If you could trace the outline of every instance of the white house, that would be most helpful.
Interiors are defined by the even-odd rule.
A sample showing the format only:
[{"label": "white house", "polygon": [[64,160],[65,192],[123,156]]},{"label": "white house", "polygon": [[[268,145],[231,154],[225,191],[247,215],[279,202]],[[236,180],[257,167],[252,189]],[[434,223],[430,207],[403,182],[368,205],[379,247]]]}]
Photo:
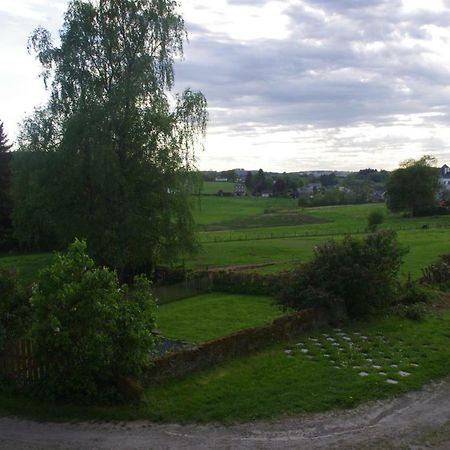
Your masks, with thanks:
[{"label": "white house", "polygon": [[440,182],[443,188],[450,191],[450,167],[445,164],[441,167],[440,172]]}]

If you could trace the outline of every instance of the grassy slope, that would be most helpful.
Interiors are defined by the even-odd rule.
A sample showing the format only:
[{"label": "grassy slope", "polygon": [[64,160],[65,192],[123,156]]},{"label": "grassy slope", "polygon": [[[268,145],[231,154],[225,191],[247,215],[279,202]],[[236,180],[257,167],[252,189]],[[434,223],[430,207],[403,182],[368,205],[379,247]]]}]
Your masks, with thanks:
[{"label": "grassy slope", "polygon": [[193,199],[194,213],[194,217],[197,224],[202,225],[216,223],[221,223],[225,221],[252,216],[263,213],[265,209],[274,207],[279,208],[295,208],[296,204],[295,200],[289,199],[267,198],[241,197],[199,197]]},{"label": "grassy slope", "polygon": [[[387,213],[384,204],[368,204],[347,206],[311,208],[303,210],[306,215],[329,222],[324,223],[256,228],[240,228],[223,231],[199,232],[199,238],[203,243],[203,247],[199,254],[186,262],[187,266],[194,267],[252,264],[270,261],[275,261],[280,264],[257,270],[265,272],[289,269],[295,261],[304,261],[311,257],[314,246],[325,239],[334,238],[339,239],[346,233],[365,230],[368,215],[373,209],[383,210],[387,216],[383,227],[390,227],[399,230],[399,240],[410,248],[410,252],[405,258],[405,263],[402,269],[403,274],[410,272],[415,276],[421,275],[421,268],[431,263],[441,254],[450,251],[450,242],[448,228],[432,228],[437,226],[450,227],[450,216],[427,217],[409,219]],[[264,214],[264,209],[299,212],[295,200],[271,198],[200,197],[194,200],[196,221],[200,225],[217,223],[229,226],[233,220],[236,227],[250,217],[248,223],[254,223],[257,216]],[[20,275],[27,281],[32,280],[37,270],[47,263],[52,256],[46,254],[0,257],[0,265],[16,267]],[[428,230],[419,229],[423,225],[430,225]],[[409,231],[401,231],[405,228],[416,228]]]},{"label": "grassy slope", "polygon": [[208,194],[217,194],[220,189],[224,192],[229,192],[234,193],[234,189],[235,183],[233,182],[203,182],[202,189],[201,193]]},{"label": "grassy slope", "polygon": [[[174,380],[147,388],[144,403],[139,406],[93,407],[57,406],[0,393],[0,408],[11,413],[19,413],[41,417],[100,419],[146,419],[168,421],[220,421],[227,422],[265,418],[344,407],[352,407],[367,400],[385,397],[420,387],[424,382],[447,375],[450,371],[450,311],[440,314],[430,314],[424,322],[414,322],[396,317],[376,319],[369,323],[355,323],[343,328],[354,344],[352,348],[333,329],[324,329],[306,336],[294,342],[280,343],[264,351],[226,363],[180,380]],[[326,333],[340,343],[341,351],[325,338],[322,333]],[[387,384],[388,378],[399,382],[395,385]],[[400,370],[408,372],[409,376],[403,377],[399,374]],[[365,371],[369,376],[359,376],[360,371]],[[288,349],[293,350],[290,357],[284,351]],[[308,354],[302,354],[301,348],[307,348]],[[321,348],[310,338],[319,340]],[[375,364],[380,365],[380,369],[371,367]],[[357,336],[356,331],[367,337]]]},{"label": "grassy slope", "polygon": [[[360,346],[360,350],[337,352],[318,332],[313,335],[327,347],[324,351],[305,338],[300,341],[309,349],[311,360],[304,355],[294,343],[280,344],[260,353],[234,361],[179,381],[172,381],[160,386],[151,387],[147,391],[148,410],[152,416],[163,418],[167,420],[228,421],[236,419],[246,420],[305,412],[318,411],[338,407],[350,407],[362,402],[417,388],[429,379],[446,375],[450,372],[450,312],[442,316],[430,316],[425,322],[419,323],[393,317],[368,324],[364,322],[344,329],[350,334],[356,330],[369,338],[366,342],[351,336]],[[329,358],[324,357],[325,351],[338,363],[339,369],[334,368]],[[361,351],[365,351],[373,362],[367,362],[361,355]],[[289,358],[284,352],[285,349],[293,349],[293,356]],[[399,381],[395,386],[386,382],[387,378]],[[400,369],[411,374],[405,377],[399,375]],[[383,369],[375,369],[371,366],[376,363]],[[360,371],[366,371],[368,376],[359,376]],[[385,371],[387,376],[379,375],[379,371]]]},{"label": "grassy slope", "polygon": [[282,310],[274,304],[270,297],[264,297],[245,295],[238,295],[219,293],[212,293],[193,297],[188,299],[159,306],[156,317],[158,328],[164,336],[196,343],[226,335],[239,330],[264,324],[283,314]]},{"label": "grassy slope", "polygon": [[[239,241],[223,242],[204,244],[201,252],[188,263],[193,267],[234,265],[273,261],[282,264],[256,270],[260,271],[271,272],[285,269],[290,267],[297,261],[307,261],[313,253],[313,248],[326,238],[308,237],[306,238],[295,238]],[[409,252],[404,258],[404,263],[401,269],[402,274],[410,273],[414,276],[420,276],[422,268],[435,261],[441,254],[450,252],[450,234],[448,229],[427,229],[429,230],[398,231],[399,241],[409,248]],[[337,239],[343,238],[341,235],[333,237]]]}]

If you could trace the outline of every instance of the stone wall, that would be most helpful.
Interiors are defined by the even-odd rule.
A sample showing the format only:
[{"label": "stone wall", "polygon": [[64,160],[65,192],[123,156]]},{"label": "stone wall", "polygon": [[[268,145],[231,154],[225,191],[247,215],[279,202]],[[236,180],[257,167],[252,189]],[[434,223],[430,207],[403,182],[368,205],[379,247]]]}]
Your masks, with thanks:
[{"label": "stone wall", "polygon": [[246,329],[218,339],[212,340],[192,348],[169,354],[155,360],[153,366],[145,373],[144,382],[152,383],[173,377],[180,377],[234,358],[260,350],[278,341],[296,338],[308,331],[335,323],[337,319],[328,311],[317,308],[292,313],[273,320],[269,325]]}]

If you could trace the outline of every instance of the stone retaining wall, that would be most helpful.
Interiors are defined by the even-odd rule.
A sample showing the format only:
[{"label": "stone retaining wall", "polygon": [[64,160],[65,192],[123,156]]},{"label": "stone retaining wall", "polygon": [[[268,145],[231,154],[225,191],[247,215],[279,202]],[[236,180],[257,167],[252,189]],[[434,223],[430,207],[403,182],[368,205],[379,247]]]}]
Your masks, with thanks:
[{"label": "stone retaining wall", "polygon": [[336,319],[328,310],[313,308],[283,316],[274,320],[269,324],[264,326],[246,329],[221,338],[209,341],[198,346],[166,355],[155,360],[153,365],[146,373],[144,379],[145,383],[152,383],[173,377],[180,377],[185,375],[264,348],[277,341],[296,338],[308,331],[335,323]]}]

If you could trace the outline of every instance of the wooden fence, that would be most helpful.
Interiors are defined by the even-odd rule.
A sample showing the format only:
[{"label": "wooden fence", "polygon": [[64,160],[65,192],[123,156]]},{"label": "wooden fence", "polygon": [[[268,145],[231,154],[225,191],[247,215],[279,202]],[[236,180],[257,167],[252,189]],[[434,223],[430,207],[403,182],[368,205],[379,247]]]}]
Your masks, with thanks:
[{"label": "wooden fence", "polygon": [[33,344],[31,339],[20,339],[15,342],[7,345],[0,354],[0,376],[13,380],[18,383],[23,385],[30,384],[40,379],[43,374],[43,369],[38,366],[33,356]]}]

